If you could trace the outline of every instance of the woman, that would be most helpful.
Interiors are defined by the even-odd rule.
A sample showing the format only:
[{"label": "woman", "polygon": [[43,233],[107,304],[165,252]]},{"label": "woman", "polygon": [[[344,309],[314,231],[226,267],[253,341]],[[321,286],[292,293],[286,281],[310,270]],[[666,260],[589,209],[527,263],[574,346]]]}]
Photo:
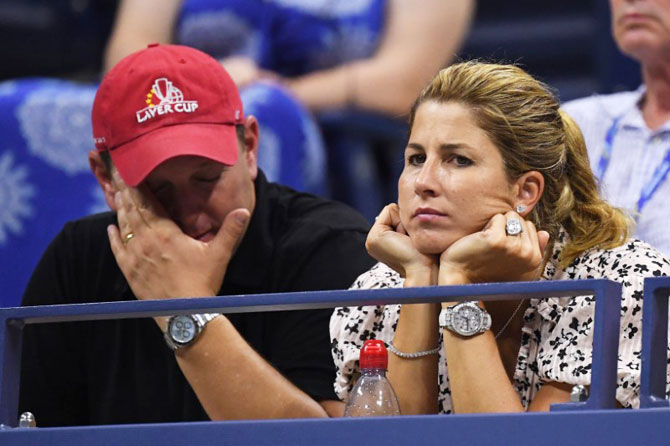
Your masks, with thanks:
[{"label": "woman", "polygon": [[[638,406],[640,333],[643,276],[670,275],[670,262],[648,244],[628,238],[628,217],[599,198],[595,178],[590,170],[582,136],[572,119],[560,111],[557,100],[545,86],[517,67],[469,62],[443,69],[419,96],[410,114],[410,135],[405,154],[405,166],[399,181],[398,203],[384,207],[368,237],[367,249],[380,263],[356,280],[353,289],[463,284],[484,282],[607,278],[623,284],[620,354],[617,398],[622,407]],[[335,387],[340,398],[345,400],[352,385],[360,346],[366,338],[379,338],[390,344],[389,377],[397,393],[403,413],[506,412],[548,410],[550,404],[567,401],[573,384],[589,385],[594,301],[590,295],[578,297],[487,302],[457,306],[453,303],[337,308],[331,319],[331,337],[338,372]],[[482,312],[483,326],[469,325]]]}]

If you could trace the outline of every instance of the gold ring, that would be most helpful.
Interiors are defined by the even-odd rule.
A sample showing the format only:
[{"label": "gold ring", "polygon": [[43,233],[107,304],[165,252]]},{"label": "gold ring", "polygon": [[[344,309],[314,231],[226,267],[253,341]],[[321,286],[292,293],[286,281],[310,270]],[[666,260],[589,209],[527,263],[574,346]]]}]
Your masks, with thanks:
[{"label": "gold ring", "polygon": [[136,235],[132,232],[130,232],[125,236],[124,240],[124,244],[126,244]]}]

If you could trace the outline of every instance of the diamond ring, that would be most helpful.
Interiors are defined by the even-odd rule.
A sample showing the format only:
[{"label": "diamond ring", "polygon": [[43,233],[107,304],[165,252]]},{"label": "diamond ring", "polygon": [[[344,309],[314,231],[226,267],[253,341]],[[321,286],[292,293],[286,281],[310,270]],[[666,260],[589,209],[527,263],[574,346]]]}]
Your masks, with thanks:
[{"label": "diamond ring", "polygon": [[520,220],[517,218],[509,218],[506,223],[505,227],[507,235],[513,236],[517,236],[523,232],[523,227]]}]

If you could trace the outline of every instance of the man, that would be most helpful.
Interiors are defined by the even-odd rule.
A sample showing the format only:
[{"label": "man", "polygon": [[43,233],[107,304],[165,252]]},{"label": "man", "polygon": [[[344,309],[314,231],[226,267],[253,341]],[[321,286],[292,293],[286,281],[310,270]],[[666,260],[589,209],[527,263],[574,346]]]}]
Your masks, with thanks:
[{"label": "man", "polygon": [[631,211],[637,222],[634,236],[648,242],[665,254],[670,256],[670,230],[667,223],[670,207],[667,198],[670,194],[670,121],[670,21],[670,3],[665,0],[610,0],[613,34],[619,48],[625,54],[641,63],[643,84],[637,91],[605,95],[600,95],[569,102],[564,107],[580,126],[586,141],[592,168],[599,179],[604,196],[613,204]]},{"label": "man", "polygon": [[[343,206],[267,182],[257,167],[258,125],[254,117],[244,116],[237,88],[219,63],[205,54],[186,47],[153,45],[126,58],[107,74],[97,92],[92,115],[96,151],[89,152],[90,165],[113,213],[99,214],[68,224],[47,249],[25,292],[23,305],[31,305],[280,292],[345,288],[374,262],[365,253],[366,222],[357,214]],[[328,323],[331,310],[231,314],[208,314],[125,320],[36,325],[25,328],[20,410],[34,412],[39,426],[288,417],[314,417],[340,414],[343,408],[333,392],[334,368],[329,350]]]}]

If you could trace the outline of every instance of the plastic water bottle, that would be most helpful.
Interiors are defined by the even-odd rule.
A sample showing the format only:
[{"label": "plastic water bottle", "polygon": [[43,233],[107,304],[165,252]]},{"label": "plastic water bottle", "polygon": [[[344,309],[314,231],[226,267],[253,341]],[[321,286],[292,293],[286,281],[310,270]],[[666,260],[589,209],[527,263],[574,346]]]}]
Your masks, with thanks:
[{"label": "plastic water bottle", "polygon": [[361,373],[360,377],[350,393],[343,416],[377,416],[400,415],[398,400],[392,387],[386,376],[388,361],[388,354],[384,343],[380,340],[367,340],[362,347],[359,360]]}]

